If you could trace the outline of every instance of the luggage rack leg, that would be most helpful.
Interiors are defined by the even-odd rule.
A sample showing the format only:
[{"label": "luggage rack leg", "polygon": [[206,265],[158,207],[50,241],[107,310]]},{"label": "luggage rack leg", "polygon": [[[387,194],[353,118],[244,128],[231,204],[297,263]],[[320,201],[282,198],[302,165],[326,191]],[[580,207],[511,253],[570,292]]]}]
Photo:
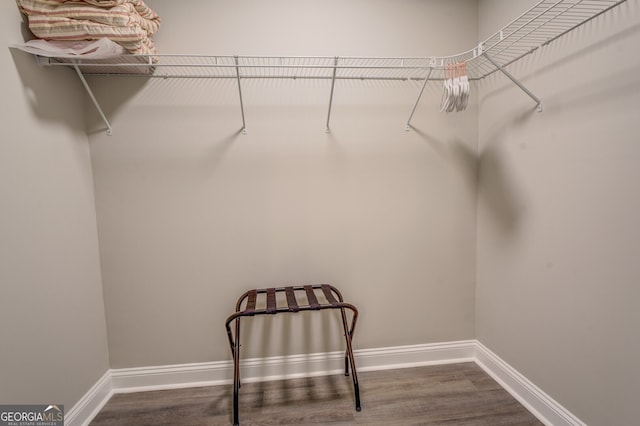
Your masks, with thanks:
[{"label": "luggage rack leg", "polygon": [[356,320],[357,318],[357,310],[353,310],[353,316],[350,330],[348,329],[345,308],[341,308],[341,313],[346,344],[347,346],[345,357],[345,376],[349,376],[349,364],[351,367],[351,374],[353,382],[356,411],[361,411],[361,406],[358,380],[355,366],[355,362],[352,347],[352,338]]},{"label": "luggage rack leg", "polygon": [[239,405],[239,389],[241,385],[240,382],[239,361],[240,345],[240,340],[239,336],[240,328],[240,318],[237,318],[235,323],[236,333],[236,341],[233,349],[234,349],[233,355],[234,361],[234,386],[233,393],[234,391],[233,403],[234,425],[239,425],[238,419]]}]

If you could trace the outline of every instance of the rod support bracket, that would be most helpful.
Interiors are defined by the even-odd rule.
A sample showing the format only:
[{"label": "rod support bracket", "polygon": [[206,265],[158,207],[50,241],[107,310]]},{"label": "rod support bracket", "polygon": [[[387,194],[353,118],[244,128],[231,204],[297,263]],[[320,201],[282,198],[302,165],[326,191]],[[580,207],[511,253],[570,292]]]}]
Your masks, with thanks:
[{"label": "rod support bracket", "polygon": [[72,65],[84,88],[86,92],[106,126],[106,134],[111,137],[112,133],[112,128],[111,124],[107,118],[99,103],[87,81],[81,69],[80,69],[78,61],[73,61]]},{"label": "rod support bracket", "polygon": [[424,80],[412,110],[408,119],[405,125],[405,131],[409,131],[411,126],[410,127],[411,122],[421,98],[424,92],[426,86],[430,79],[433,69],[431,66],[428,68],[428,72]]},{"label": "rod support bracket", "polygon": [[238,91],[242,122],[242,134],[246,134],[246,124],[244,106],[242,88],[240,70],[239,57],[238,55],[234,55],[235,68]]},{"label": "rod support bracket", "polygon": [[330,94],[329,99],[327,116],[326,121],[326,128],[325,133],[329,133],[330,125],[330,121],[333,102],[335,86],[336,79],[337,73],[337,69],[339,58],[338,56],[334,56],[333,65],[331,83]]},{"label": "rod support bracket", "polygon": [[542,101],[536,96],[523,84],[519,81],[502,66],[497,62],[490,56],[485,52],[484,55],[489,62],[495,66],[497,70],[498,70],[509,79],[524,92],[532,99],[536,102],[537,109],[538,113],[542,111]]}]

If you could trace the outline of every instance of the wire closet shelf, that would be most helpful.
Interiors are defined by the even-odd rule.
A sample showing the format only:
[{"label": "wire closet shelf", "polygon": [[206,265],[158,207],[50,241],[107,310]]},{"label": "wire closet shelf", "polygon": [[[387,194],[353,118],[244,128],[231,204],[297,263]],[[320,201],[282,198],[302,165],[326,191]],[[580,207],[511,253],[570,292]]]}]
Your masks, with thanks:
[{"label": "wire closet shelf", "polygon": [[[236,69],[240,71],[240,78],[334,79],[333,71],[336,70],[335,79],[423,80],[429,70],[433,69],[430,79],[435,80],[444,79],[447,66],[464,62],[470,80],[482,79],[498,70],[495,64],[487,58],[488,54],[499,66],[504,67],[548,44],[565,34],[626,1],[622,0],[542,0],[474,48],[454,55],[441,57],[386,57],[280,56],[225,56],[170,54],[146,55],[128,55],[108,60],[91,61],[78,59],[74,62],[81,66],[82,71],[93,74],[143,75],[155,77],[212,78],[237,78]],[[48,65],[71,66],[68,61],[55,58],[41,58]]]},{"label": "wire closet shelf", "polygon": [[[468,80],[480,80],[498,71],[502,72],[534,100],[541,111],[541,101],[504,68],[621,4],[627,0],[542,0],[485,40],[468,51],[449,56],[411,57],[300,56],[226,56],[175,54],[137,55],[126,55],[104,60],[91,60],[38,57],[39,64],[50,66],[63,66],[75,68],[96,106],[100,110],[84,78],[84,74],[101,75],[144,76],[148,78],[216,78],[237,80],[242,105],[242,92],[239,82],[244,79],[308,79],[331,80],[331,97],[332,99],[335,80],[393,80],[418,82],[424,85],[429,81],[447,79],[447,69],[457,64],[465,64]],[[421,90],[412,114],[422,94]],[[103,115],[110,132],[110,126]]]}]

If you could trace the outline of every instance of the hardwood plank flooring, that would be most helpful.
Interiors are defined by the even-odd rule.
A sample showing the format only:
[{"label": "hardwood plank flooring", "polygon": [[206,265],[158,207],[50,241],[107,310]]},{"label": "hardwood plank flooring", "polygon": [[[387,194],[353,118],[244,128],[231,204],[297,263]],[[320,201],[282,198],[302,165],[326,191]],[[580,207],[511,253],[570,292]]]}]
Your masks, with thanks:
[{"label": "hardwood plank flooring", "polygon": [[[240,425],[422,425],[491,426],[511,425],[526,426],[543,425],[537,419],[503,389],[474,362],[445,365],[358,373],[363,411],[356,412],[351,378],[340,375],[243,384],[240,393]],[[195,426],[232,424],[232,386],[228,385],[114,395],[92,422],[90,426],[123,425],[176,425]]]}]

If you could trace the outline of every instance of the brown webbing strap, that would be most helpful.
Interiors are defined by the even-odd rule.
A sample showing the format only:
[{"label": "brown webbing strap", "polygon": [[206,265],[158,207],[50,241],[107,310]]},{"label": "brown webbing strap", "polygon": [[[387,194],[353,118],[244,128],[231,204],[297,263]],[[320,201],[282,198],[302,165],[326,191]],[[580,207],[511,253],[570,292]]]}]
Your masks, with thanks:
[{"label": "brown webbing strap", "polygon": [[248,296],[247,305],[244,311],[246,313],[250,315],[254,314],[256,303],[257,295],[257,291],[255,290],[251,290],[248,292]]},{"label": "brown webbing strap", "polygon": [[335,298],[333,294],[329,285],[325,284],[321,285],[322,290],[327,300],[331,306],[337,306],[339,302]]},{"label": "brown webbing strap", "polygon": [[299,310],[299,306],[298,306],[293,287],[285,287],[285,291],[287,300],[288,307],[290,312],[298,312]]},{"label": "brown webbing strap", "polygon": [[314,292],[314,291],[313,287],[309,285],[305,285],[304,287],[310,307],[314,310],[320,309],[320,305]]},{"label": "brown webbing strap", "polygon": [[277,310],[276,300],[275,295],[275,288],[269,288],[266,290],[267,302],[266,313],[271,314],[275,314]]}]

